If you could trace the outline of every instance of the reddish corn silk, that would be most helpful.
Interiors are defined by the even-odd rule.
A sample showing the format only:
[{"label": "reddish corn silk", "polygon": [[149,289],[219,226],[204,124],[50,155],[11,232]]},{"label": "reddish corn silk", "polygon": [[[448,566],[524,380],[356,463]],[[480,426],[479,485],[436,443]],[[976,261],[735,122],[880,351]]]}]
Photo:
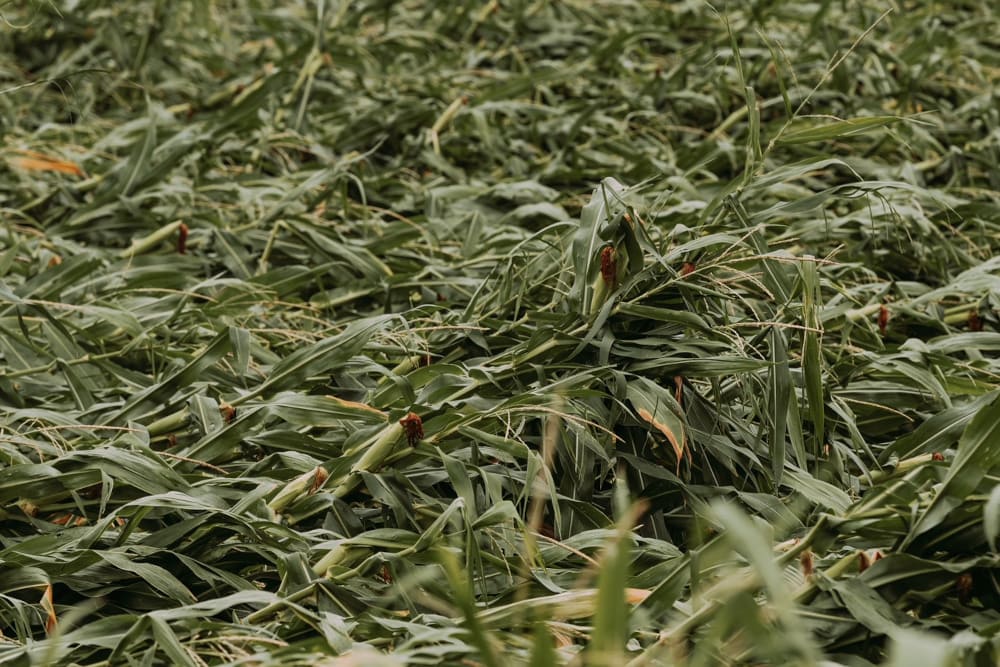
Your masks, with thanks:
[{"label": "reddish corn silk", "polygon": [[400,422],[406,435],[408,445],[412,446],[419,442],[424,436],[423,425],[421,417],[413,412],[409,412]]},{"label": "reddish corn silk", "polygon": [[605,284],[609,287],[614,287],[617,279],[617,259],[615,249],[611,246],[607,246],[602,249],[600,258],[601,260],[601,274]]}]

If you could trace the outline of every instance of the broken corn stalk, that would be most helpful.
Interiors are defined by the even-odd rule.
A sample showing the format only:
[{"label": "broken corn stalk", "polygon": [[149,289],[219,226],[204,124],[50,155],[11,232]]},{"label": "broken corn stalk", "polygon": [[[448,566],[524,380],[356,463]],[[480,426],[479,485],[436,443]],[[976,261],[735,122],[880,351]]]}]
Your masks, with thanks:
[{"label": "broken corn stalk", "polygon": [[[548,620],[565,621],[584,619],[593,616],[597,611],[598,589],[573,590],[538,598],[532,598],[489,609],[479,613],[479,620],[486,628],[497,628],[512,627],[527,619],[544,618]],[[651,592],[644,589],[628,588],[625,592],[626,603],[632,605],[640,604]]]}]

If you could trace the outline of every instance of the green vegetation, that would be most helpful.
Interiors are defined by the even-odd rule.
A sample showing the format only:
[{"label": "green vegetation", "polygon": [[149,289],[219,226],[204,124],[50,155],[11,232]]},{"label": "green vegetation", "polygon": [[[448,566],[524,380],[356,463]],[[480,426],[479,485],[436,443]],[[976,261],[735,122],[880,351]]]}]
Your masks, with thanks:
[{"label": "green vegetation", "polygon": [[57,0],[0,4],[0,467],[0,663],[19,665],[761,665],[995,665],[1000,657],[1000,257],[1000,17],[990,2],[736,2],[714,8],[706,2],[493,0],[486,2],[203,0]]}]

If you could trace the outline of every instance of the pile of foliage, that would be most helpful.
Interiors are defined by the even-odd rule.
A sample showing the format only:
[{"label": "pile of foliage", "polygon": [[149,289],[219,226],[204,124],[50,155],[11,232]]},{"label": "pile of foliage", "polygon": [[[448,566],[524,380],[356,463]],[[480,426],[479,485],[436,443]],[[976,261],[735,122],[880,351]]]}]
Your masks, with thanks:
[{"label": "pile of foliage", "polygon": [[264,665],[534,664],[621,665],[805,664],[994,665],[1000,653],[1000,319],[1000,42],[1000,17],[984,3],[758,2],[551,1],[353,2],[51,0],[3,5],[0,55],[0,662],[13,664]]}]

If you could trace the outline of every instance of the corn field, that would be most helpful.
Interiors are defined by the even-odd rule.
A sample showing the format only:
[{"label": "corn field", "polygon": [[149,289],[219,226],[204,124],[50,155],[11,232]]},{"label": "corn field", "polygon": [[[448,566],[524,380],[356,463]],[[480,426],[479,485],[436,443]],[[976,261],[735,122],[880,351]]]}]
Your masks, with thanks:
[{"label": "corn field", "polygon": [[552,665],[625,667],[743,665],[987,667],[1000,663],[1000,7],[985,0],[666,2],[647,0],[285,0],[28,0],[0,5],[0,665],[255,666]]}]

